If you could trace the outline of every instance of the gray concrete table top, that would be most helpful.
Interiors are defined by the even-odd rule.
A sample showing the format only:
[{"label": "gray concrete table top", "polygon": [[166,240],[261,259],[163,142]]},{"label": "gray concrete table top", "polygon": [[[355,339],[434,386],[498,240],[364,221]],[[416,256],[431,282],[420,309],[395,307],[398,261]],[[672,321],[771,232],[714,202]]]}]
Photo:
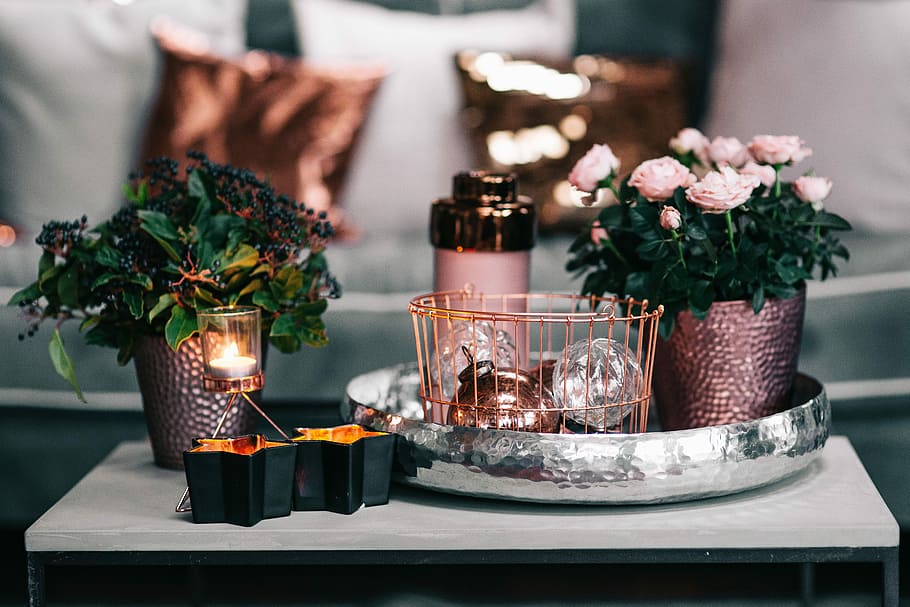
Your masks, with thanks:
[{"label": "gray concrete table top", "polygon": [[389,505],[366,507],[349,516],[325,512],[292,512],[290,516],[265,520],[250,528],[221,524],[194,524],[190,514],[173,511],[185,485],[184,473],[155,467],[148,444],[125,441],[25,532],[27,552],[279,551],[305,551],[568,550],[745,550],[826,548],[830,547],[887,548],[899,546],[899,528],[847,439],[836,435],[829,440],[821,457],[796,476],[767,487],[732,496],[671,505],[621,507],[532,504],[460,497],[394,485]]}]

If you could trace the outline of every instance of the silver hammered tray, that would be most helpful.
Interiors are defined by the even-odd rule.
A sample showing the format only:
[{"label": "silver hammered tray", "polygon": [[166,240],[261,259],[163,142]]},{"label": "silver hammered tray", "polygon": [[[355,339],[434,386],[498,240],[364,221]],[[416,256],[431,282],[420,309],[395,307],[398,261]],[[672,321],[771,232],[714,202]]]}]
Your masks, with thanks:
[{"label": "silver hammered tray", "polygon": [[821,383],[806,375],[797,375],[789,410],[747,422],[686,430],[632,434],[550,434],[461,427],[424,422],[419,397],[419,377],[416,363],[385,368],[356,377],[349,382],[341,411],[344,419],[378,430],[398,434],[395,481],[427,489],[472,496],[547,503],[618,504],[668,503],[730,494],[770,484],[803,470],[820,454],[829,435],[831,407]]}]

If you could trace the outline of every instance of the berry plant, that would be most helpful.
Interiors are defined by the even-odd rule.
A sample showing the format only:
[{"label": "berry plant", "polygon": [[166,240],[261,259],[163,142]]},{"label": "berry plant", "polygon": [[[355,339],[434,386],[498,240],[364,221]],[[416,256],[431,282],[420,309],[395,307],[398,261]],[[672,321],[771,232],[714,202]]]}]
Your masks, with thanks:
[{"label": "berry plant", "polygon": [[84,399],[58,329],[64,321],[79,318],[87,343],[116,348],[121,366],[129,362],[141,336],[163,335],[173,350],[197,332],[196,311],[216,306],[243,305],[259,306],[269,341],[281,352],[297,352],[303,345],[324,346],[328,341],[322,314],[327,309],[327,299],[340,296],[340,285],[328,270],[324,249],[335,232],[324,215],[276,191],[251,171],[213,162],[202,153],[190,152],[188,165],[182,173],[177,161],[166,156],[148,161],[149,175],[135,174],[124,187],[126,202],[110,219],[89,230],[85,215],[76,221],[50,221],[35,240],[42,249],[37,280],[14,295],[8,304],[20,306],[28,324],[19,339],[34,335],[44,320],[56,320],[49,351],[56,371],[71,383],[80,399]]}]

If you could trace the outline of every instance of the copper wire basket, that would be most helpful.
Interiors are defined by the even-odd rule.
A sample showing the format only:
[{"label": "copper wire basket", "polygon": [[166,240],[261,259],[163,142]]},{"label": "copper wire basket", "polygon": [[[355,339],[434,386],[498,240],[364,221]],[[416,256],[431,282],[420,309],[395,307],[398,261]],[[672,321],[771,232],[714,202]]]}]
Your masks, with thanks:
[{"label": "copper wire basket", "polygon": [[420,379],[420,396],[425,422],[483,428],[551,433],[637,433],[646,431],[654,354],[662,305],[650,310],[647,300],[556,294],[484,294],[468,289],[419,295],[407,305],[412,317]]}]

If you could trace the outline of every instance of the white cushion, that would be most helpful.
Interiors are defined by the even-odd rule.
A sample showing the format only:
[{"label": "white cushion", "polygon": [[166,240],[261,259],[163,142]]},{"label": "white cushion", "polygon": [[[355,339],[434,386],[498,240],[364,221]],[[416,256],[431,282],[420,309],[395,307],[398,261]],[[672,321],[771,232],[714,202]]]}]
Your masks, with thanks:
[{"label": "white cushion", "polygon": [[148,27],[158,15],[166,15],[207,35],[219,50],[236,53],[244,48],[246,2],[234,0],[139,0],[129,3],[95,0],[6,0],[0,3],[0,200],[0,216],[22,229],[28,242],[49,219],[74,219],[86,213],[92,226],[108,217],[121,201],[121,185],[135,166],[138,143],[156,83],[157,51]]},{"label": "white cushion", "polygon": [[907,231],[910,227],[910,158],[910,2],[875,2],[867,0],[753,0],[727,2],[722,9],[717,62],[705,132],[710,136],[727,135],[746,139],[756,134],[795,134],[805,139],[815,154],[792,169],[797,174],[814,167],[816,174],[831,178],[835,185],[825,207],[848,218],[857,228],[886,231]]},{"label": "white cushion", "polygon": [[574,2],[563,0],[542,0],[523,9],[488,11],[459,15],[433,15],[407,11],[397,11],[346,0],[293,0],[302,56],[309,61],[380,59],[388,62],[390,73],[382,85],[341,196],[344,210],[369,236],[427,226],[431,199],[450,194],[452,176],[459,171],[475,168],[465,128],[458,117],[462,102],[453,55],[460,50],[473,49],[562,57],[570,55],[574,42]]}]

